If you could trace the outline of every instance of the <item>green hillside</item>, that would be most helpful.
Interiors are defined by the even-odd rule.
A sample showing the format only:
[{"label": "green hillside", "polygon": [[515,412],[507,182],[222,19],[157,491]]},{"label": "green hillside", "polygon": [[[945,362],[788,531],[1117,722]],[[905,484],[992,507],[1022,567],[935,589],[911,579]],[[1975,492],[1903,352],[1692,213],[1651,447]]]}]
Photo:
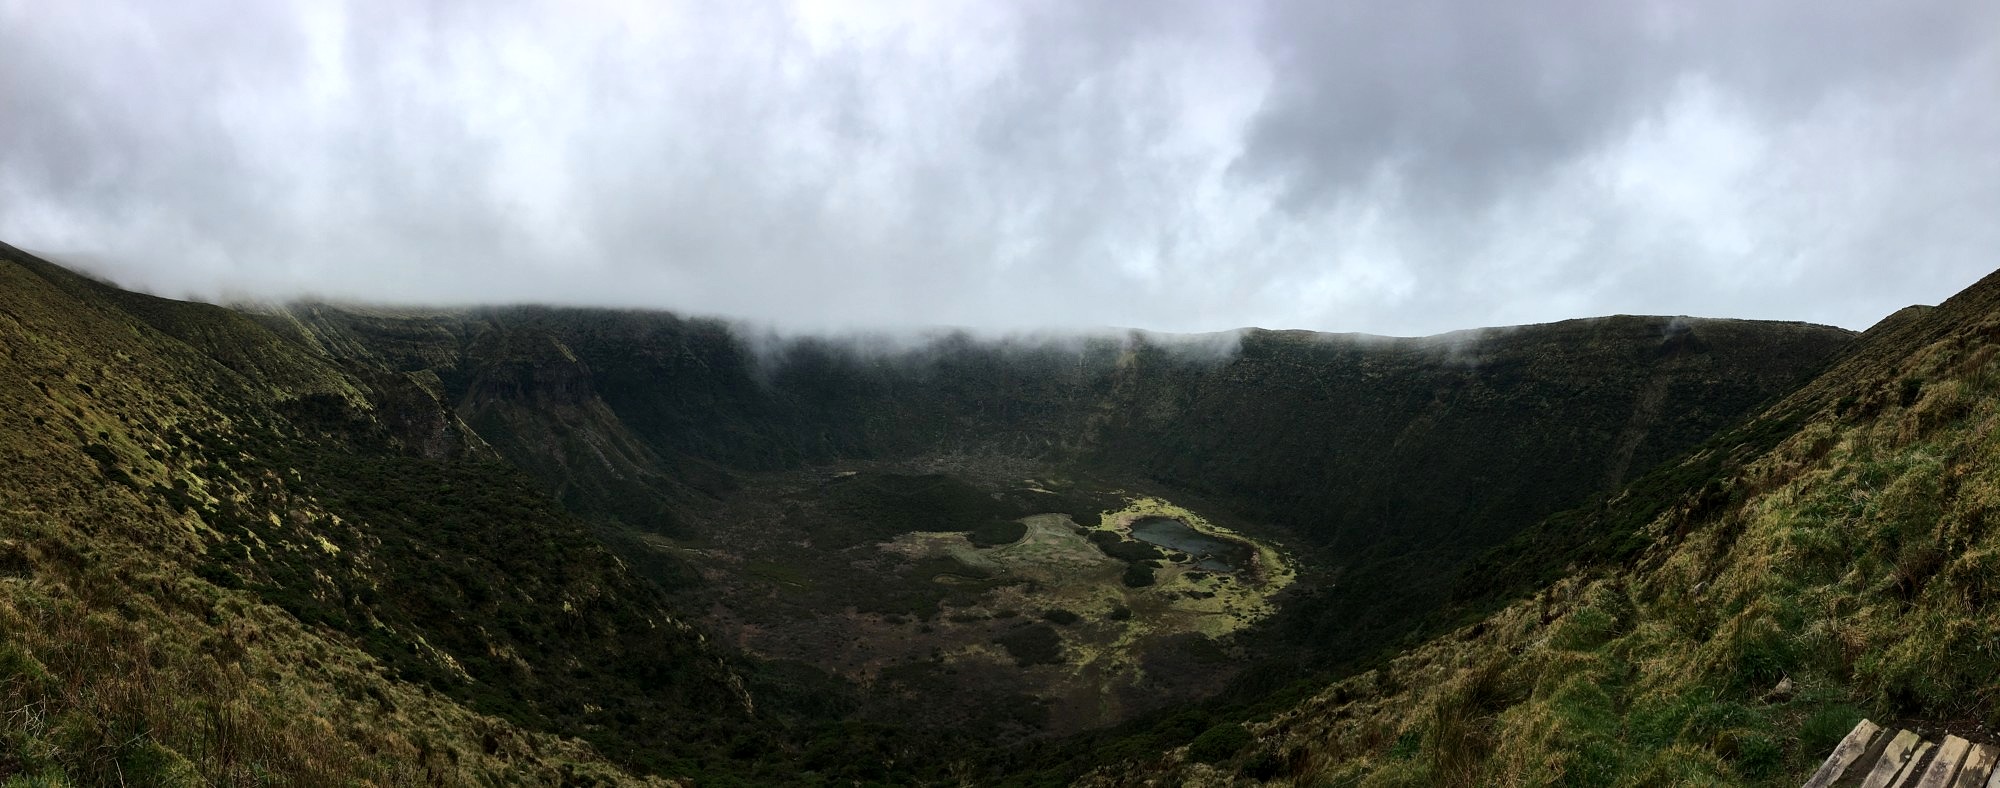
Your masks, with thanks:
[{"label": "green hillside", "polygon": [[1380,668],[1342,681],[1297,706],[1246,726],[1219,728],[1162,759],[1105,768],[1091,784],[1468,785],[1798,785],[1862,716],[1989,742],[2000,719],[2000,619],[1991,615],[2000,538],[1993,521],[2000,467],[1993,431],[2000,422],[2000,277],[1990,277],[1938,307],[1905,309],[1868,331],[1832,368],[1763,413],[1657,475],[1676,484],[1639,484],[1597,506],[1574,512],[1522,537],[1530,546],[1497,553],[1487,565],[1500,570],[1532,553],[1535,539],[1592,543],[1569,574],[1485,619],[1412,649]]},{"label": "green hillside", "polygon": [[[398,578],[404,551],[434,549],[429,534],[331,498],[288,462],[307,450],[326,463],[396,455],[385,436],[314,434],[285,415],[315,407],[340,413],[367,401],[371,389],[296,352],[271,354],[268,335],[225,309],[126,295],[10,251],[0,267],[1,423],[0,519],[0,691],[6,705],[0,772],[60,784],[316,784],[466,782],[503,775],[522,782],[633,782],[584,742],[528,729],[440,694],[466,666],[436,647],[466,634],[420,605],[469,587],[451,578]],[[567,578],[531,572],[508,583],[550,595],[533,616],[503,615],[485,626],[527,621],[590,626],[582,616],[557,617],[557,598],[619,600],[620,616],[649,615],[671,627],[656,594],[617,585],[616,561],[573,529],[548,537],[568,548]],[[691,635],[659,640],[705,674],[688,683],[688,701],[731,678]],[[609,649],[616,640],[578,632],[577,650]],[[546,523],[562,517],[531,498],[519,504]],[[742,714],[732,697],[706,705],[715,714]]]},{"label": "green hillside", "polygon": [[[1981,407],[1962,365],[1900,372],[1912,353],[1963,333],[1964,297],[1929,314],[1902,316],[1865,336],[1804,324],[1625,316],[1407,339],[1265,331],[1188,338],[1133,332],[1010,341],[944,333],[918,342],[754,337],[723,323],[658,313],[524,307],[422,310],[308,304],[237,310],[128,293],[0,245],[0,518],[0,693],[7,704],[0,772],[74,783],[615,783],[664,778],[707,784],[971,783],[1062,780],[1107,758],[1199,742],[1227,768],[1261,776],[1429,773],[1377,750],[1295,752],[1276,725],[1307,725],[1328,702],[1258,725],[1259,740],[1222,748],[1230,724],[1283,704],[1282,687],[1344,676],[1581,566],[1563,589],[1674,565],[1654,542],[1663,516],[1697,524],[1792,481],[1746,474],[1820,424],[1885,424],[1944,396],[1919,432],[1941,441]],[[1868,685],[1866,659],[1844,679],[1814,677],[1804,648],[1742,681],[1799,676],[1797,699],[1845,713],[1881,697],[1922,712],[1960,684]],[[1406,665],[1432,645],[1340,686],[1348,702],[1408,711]],[[1883,572],[1946,572],[1957,545],[1902,535],[1878,557]],[[1145,540],[1150,521],[1169,521],[1235,559]],[[1385,746],[1421,755],[1428,740],[1398,716]],[[1490,624],[1455,648],[1477,649],[1515,630]],[[1784,743],[1771,775],[1801,763],[1803,748]],[[1842,458],[1845,436],[1810,462]]]}]

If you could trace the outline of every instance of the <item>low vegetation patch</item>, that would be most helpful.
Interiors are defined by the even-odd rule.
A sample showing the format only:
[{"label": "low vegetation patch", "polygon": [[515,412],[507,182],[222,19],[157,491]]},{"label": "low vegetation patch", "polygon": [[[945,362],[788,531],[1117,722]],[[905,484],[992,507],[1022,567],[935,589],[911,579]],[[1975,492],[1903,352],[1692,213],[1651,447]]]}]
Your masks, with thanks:
[{"label": "low vegetation patch", "polygon": [[[943,474],[902,474],[875,472],[858,472],[832,479],[820,489],[813,510],[802,510],[794,519],[810,535],[815,545],[825,549],[838,549],[887,540],[906,533],[925,531],[978,532],[1002,522],[1033,513],[1010,501],[999,499],[963,479]],[[1005,534],[1003,530],[990,530],[983,535],[996,538]]]},{"label": "low vegetation patch", "polygon": [[1042,624],[1031,624],[1012,628],[994,639],[1001,644],[1018,665],[1025,667],[1042,664],[1059,664],[1062,660],[1062,638],[1053,628]]},{"label": "low vegetation patch", "polygon": [[968,539],[974,546],[984,548],[1011,544],[1020,540],[1027,533],[1027,526],[1022,522],[1010,520],[991,522],[974,529],[968,535]]}]

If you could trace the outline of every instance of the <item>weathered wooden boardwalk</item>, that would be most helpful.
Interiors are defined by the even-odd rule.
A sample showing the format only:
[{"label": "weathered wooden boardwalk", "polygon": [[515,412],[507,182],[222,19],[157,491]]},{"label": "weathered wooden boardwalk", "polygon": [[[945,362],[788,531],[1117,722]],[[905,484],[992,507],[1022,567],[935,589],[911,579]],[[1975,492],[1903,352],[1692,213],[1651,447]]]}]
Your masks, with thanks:
[{"label": "weathered wooden boardwalk", "polygon": [[1909,730],[1891,732],[1864,719],[1837,747],[1806,785],[1812,788],[2000,788],[2000,773],[1995,767],[2000,760],[2000,748],[1971,742],[1957,736],[1947,735],[1942,743],[1928,742]]}]

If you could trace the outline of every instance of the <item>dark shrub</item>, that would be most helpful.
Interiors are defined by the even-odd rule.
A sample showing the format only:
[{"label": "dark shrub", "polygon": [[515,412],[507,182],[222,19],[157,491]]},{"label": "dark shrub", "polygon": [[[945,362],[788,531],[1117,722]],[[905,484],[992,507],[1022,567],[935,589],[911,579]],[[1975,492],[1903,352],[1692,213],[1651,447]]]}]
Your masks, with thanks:
[{"label": "dark shrub", "polygon": [[1050,609],[1042,614],[1043,619],[1057,625],[1065,626],[1073,624],[1080,620],[1080,616],[1073,612],[1061,609]]},{"label": "dark shrub", "polygon": [[1004,647],[1020,666],[1024,667],[1039,664],[1060,664],[1062,638],[1048,625],[1036,624],[1014,629],[996,638],[995,641]]},{"label": "dark shrub", "polygon": [[1196,738],[1189,746],[1189,759],[1203,763],[1215,763],[1229,759],[1253,742],[1251,734],[1239,724],[1231,723],[1223,723],[1211,727]]},{"label": "dark shrub", "polygon": [[1026,534],[1026,525],[1017,521],[994,521],[978,527],[967,536],[976,547],[991,547],[1009,544],[1019,541]]}]

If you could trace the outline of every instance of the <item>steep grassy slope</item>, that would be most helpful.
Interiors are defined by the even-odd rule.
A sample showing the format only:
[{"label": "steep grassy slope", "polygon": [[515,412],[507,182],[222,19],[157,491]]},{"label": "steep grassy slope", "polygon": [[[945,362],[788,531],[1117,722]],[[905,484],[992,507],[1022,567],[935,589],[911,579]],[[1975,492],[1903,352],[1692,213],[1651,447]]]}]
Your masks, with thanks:
[{"label": "steep grassy slope", "polygon": [[1294,544],[1328,572],[1268,627],[1302,661],[1324,664],[1365,653],[1408,629],[1411,623],[1442,602],[1449,579],[1469,560],[1546,516],[1609,490],[1694,445],[1798,381],[1846,342],[1847,333],[1816,326],[1712,320],[1616,317],[1389,341],[1283,333],[1250,335],[1238,359],[1215,373],[1171,367],[1140,374],[1133,385],[1149,395],[1106,430],[1104,453],[1175,487],[1205,492],[1258,519],[1291,527]]},{"label": "steep grassy slope", "polygon": [[1636,489],[1574,519],[1614,530],[1636,521],[1639,550],[1603,552],[1616,560],[1583,569],[1485,620],[1410,651],[1383,669],[1347,679],[1294,710],[1247,728],[1218,728],[1162,762],[1104,771],[1098,784],[1224,784],[1256,780],[1302,785],[1522,785],[1798,784],[1857,718],[1908,719],[1988,741],[2000,719],[2000,620],[1991,607],[2000,599],[2000,440],[2000,277],[1995,275],[1935,309],[1905,310],[1873,329],[1833,368],[1750,423],[1685,460],[1687,485]]},{"label": "steep grassy slope", "polygon": [[351,376],[230,311],[124,293],[1,248],[0,435],[7,443],[1,477],[0,690],[7,698],[5,772],[51,770],[82,782],[117,782],[120,775],[193,776],[220,783],[478,780],[632,779],[586,745],[545,734],[584,735],[625,762],[686,774],[735,736],[768,728],[730,657],[712,649],[670,610],[660,568],[638,576],[590,531],[457,427],[450,411],[393,378]]}]

